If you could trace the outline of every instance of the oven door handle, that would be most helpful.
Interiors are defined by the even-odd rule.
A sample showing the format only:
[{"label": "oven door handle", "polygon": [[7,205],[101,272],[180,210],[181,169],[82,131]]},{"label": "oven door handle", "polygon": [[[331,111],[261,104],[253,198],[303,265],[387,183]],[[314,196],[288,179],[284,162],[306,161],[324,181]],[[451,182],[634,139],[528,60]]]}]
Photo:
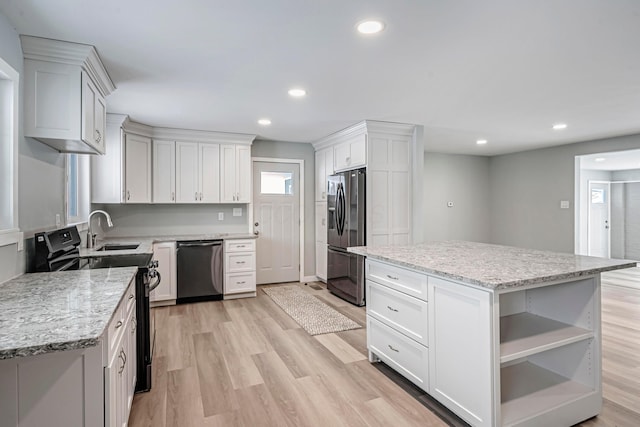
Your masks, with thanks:
[{"label": "oven door handle", "polygon": [[79,264],[79,260],[80,258],[76,256],[74,256],[73,259],[62,266],[59,267],[55,270],[58,271],[66,271],[70,269],[74,264]]},{"label": "oven door handle", "polygon": [[148,289],[150,293],[152,291],[154,290],[160,285],[161,281],[161,276],[160,272],[156,270],[154,276],[157,280],[152,284],[148,285]]}]

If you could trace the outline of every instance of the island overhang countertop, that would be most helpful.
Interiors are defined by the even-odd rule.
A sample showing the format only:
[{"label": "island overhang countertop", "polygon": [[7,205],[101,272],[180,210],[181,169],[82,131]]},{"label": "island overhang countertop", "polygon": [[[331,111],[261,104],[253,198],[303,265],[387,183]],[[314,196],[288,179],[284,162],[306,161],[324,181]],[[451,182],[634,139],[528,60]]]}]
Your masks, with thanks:
[{"label": "island overhang countertop", "polygon": [[439,241],[405,246],[365,246],[348,248],[349,252],[430,274],[436,275],[491,290],[499,290],[587,276],[613,270],[636,267],[637,261],[601,258],[482,243],[463,241]]},{"label": "island overhang countertop", "polygon": [[136,267],[117,268],[26,274],[0,284],[0,360],[67,350],[81,349],[97,345],[104,331],[137,271]]}]

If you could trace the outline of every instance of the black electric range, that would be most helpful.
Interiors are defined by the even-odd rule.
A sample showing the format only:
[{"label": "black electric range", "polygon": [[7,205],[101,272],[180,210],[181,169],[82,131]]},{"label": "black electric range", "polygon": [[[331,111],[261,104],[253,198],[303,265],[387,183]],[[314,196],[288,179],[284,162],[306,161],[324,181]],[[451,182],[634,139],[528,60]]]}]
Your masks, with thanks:
[{"label": "black electric range", "polygon": [[137,375],[136,392],[150,391],[152,381],[152,363],[155,340],[155,321],[149,305],[149,293],[160,284],[161,278],[157,270],[158,262],[151,259],[153,255],[149,253],[131,254],[119,254],[103,256],[80,257],[79,249],[81,242],[77,228],[73,226],[35,235],[35,272],[41,272],[62,271],[119,267],[138,267],[136,278],[136,312],[137,326],[136,330],[137,346]]}]

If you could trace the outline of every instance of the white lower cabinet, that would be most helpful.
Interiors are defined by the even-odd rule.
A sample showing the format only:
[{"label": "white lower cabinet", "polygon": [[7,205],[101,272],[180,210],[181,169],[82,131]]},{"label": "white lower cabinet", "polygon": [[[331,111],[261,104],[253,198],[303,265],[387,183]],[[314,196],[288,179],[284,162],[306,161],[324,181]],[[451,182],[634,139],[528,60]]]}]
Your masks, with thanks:
[{"label": "white lower cabinet", "polygon": [[154,306],[175,304],[177,296],[177,281],[176,258],[176,242],[162,242],[153,244],[154,259],[158,261],[158,265],[157,270],[160,274],[161,282],[150,294],[150,301]]},{"label": "white lower cabinet", "polygon": [[123,427],[127,426],[135,388],[137,368],[136,364],[137,344],[135,331],[137,326],[135,297],[135,282],[132,282],[123,300],[117,309],[107,329],[107,340],[110,344],[107,359],[108,363],[104,370],[104,409],[106,427]]},{"label": "white lower cabinet", "polygon": [[382,361],[428,393],[472,426],[571,426],[599,414],[602,404],[600,338],[600,284],[598,276],[539,284],[534,287],[517,287],[495,290],[470,285],[374,260],[366,259],[367,296],[367,344],[370,362]]},{"label": "white lower cabinet", "polygon": [[240,240],[224,240],[224,298],[227,299],[256,295],[256,243],[254,239],[244,239]]},{"label": "white lower cabinet", "polygon": [[492,426],[492,361],[491,296],[489,292],[469,287],[433,277],[429,277],[429,290],[430,312],[429,332],[431,345],[430,350],[430,394],[466,421],[475,426]]}]

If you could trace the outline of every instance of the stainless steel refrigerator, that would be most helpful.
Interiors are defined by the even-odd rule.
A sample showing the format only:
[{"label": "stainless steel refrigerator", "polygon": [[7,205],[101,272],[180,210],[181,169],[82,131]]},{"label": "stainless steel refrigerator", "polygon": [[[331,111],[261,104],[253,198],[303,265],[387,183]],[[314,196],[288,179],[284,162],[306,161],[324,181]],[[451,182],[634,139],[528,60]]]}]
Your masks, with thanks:
[{"label": "stainless steel refrigerator", "polygon": [[346,252],[346,247],[361,246],[366,245],[365,214],[365,187],[366,179],[365,168],[343,172],[328,177],[327,230],[328,253],[327,260],[327,287],[329,291],[351,303],[361,306],[365,304],[364,257]]}]

